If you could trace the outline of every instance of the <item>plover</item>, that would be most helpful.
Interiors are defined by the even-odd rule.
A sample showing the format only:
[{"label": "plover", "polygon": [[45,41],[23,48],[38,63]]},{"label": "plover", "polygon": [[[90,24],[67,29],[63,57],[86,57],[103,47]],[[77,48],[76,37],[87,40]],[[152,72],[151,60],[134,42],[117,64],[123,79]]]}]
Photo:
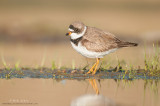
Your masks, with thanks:
[{"label": "plover", "polygon": [[68,35],[70,36],[70,41],[73,48],[82,55],[89,58],[96,58],[97,60],[96,62],[90,69],[87,73],[88,74],[90,73],[95,74],[97,70],[98,65],[100,60],[100,58],[102,58],[106,55],[115,51],[120,48],[125,47],[130,47],[139,45],[136,43],[134,43],[123,41],[119,39],[114,35],[110,33],[97,28],[84,25],[82,22],[76,21],[69,25],[69,32],[65,35],[69,36]]}]

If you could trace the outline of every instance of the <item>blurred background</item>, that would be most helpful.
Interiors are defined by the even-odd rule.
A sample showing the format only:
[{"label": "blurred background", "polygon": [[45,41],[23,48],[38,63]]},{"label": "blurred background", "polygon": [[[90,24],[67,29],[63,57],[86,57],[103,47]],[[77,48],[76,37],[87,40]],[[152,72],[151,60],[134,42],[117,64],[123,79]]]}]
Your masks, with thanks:
[{"label": "blurred background", "polygon": [[[114,34],[121,39],[139,43],[139,47],[133,48],[121,49],[116,52],[105,57],[104,60],[109,61],[113,64],[117,64],[117,59],[121,60],[131,64],[143,65],[144,49],[144,41],[148,47],[152,46],[153,42],[160,42],[160,0],[0,0],[0,51],[1,57],[0,64],[0,68],[2,68],[5,61],[11,68],[18,62],[20,66],[27,67],[34,67],[43,66],[50,67],[54,61],[58,68],[63,66],[70,67],[82,67],[86,65],[89,60],[83,57],[74,51],[71,46],[69,41],[69,37],[64,36],[67,31],[68,33],[68,28],[69,24],[76,20],[84,22],[87,25],[97,27],[106,31],[108,31]],[[152,52],[152,49],[148,49],[149,53]]]}]

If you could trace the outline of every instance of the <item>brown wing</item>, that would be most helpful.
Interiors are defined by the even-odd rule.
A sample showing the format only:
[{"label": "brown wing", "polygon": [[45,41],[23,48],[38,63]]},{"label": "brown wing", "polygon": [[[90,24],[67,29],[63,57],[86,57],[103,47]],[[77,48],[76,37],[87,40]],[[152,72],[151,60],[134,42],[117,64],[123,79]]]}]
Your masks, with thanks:
[{"label": "brown wing", "polygon": [[118,42],[122,42],[112,34],[107,32],[107,33],[99,29],[91,27],[87,27],[87,29],[85,35],[83,36],[82,45],[86,47],[87,50],[98,52],[102,52],[112,49],[118,48]]}]

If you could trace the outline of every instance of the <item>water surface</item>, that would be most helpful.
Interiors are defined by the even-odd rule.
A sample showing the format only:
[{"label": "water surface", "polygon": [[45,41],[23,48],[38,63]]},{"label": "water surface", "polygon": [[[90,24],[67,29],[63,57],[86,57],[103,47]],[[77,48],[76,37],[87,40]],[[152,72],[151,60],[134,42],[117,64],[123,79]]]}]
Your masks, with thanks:
[{"label": "water surface", "polygon": [[[29,78],[20,79],[14,78],[16,79],[0,79],[0,89],[1,87],[0,94],[1,106],[10,106],[10,104],[15,105],[20,104],[24,106],[28,106],[32,105],[37,106],[70,106],[71,102],[78,98],[82,96],[89,95],[96,95],[95,91],[89,82],[89,79],[81,80],[77,80],[49,79],[42,79],[33,78],[35,79]],[[160,90],[159,81],[157,80],[126,80],[122,80],[116,79],[118,80],[110,79],[103,79],[99,80],[95,80],[98,88],[99,90],[99,94],[105,96],[103,97],[108,98],[114,102],[119,106],[159,106],[160,104],[160,99],[159,97],[160,93],[158,91]]]}]

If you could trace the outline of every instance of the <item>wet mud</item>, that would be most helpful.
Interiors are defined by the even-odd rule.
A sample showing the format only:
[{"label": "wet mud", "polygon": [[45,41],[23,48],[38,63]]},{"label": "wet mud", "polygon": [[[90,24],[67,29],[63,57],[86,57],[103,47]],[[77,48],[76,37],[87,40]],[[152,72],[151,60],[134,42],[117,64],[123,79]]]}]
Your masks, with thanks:
[{"label": "wet mud", "polygon": [[0,78],[8,78],[6,79],[13,78],[46,78],[63,79],[86,79],[90,78],[99,79],[126,79],[130,80],[137,79],[160,79],[160,74],[157,70],[157,73],[152,74],[142,69],[140,70],[122,70],[112,69],[108,70],[100,69],[98,71],[95,75],[90,74],[86,74],[88,70],[84,70],[76,69],[78,70],[68,69],[57,69],[53,70],[48,68],[42,68],[36,69],[26,68],[23,68],[19,69],[0,69]]}]

